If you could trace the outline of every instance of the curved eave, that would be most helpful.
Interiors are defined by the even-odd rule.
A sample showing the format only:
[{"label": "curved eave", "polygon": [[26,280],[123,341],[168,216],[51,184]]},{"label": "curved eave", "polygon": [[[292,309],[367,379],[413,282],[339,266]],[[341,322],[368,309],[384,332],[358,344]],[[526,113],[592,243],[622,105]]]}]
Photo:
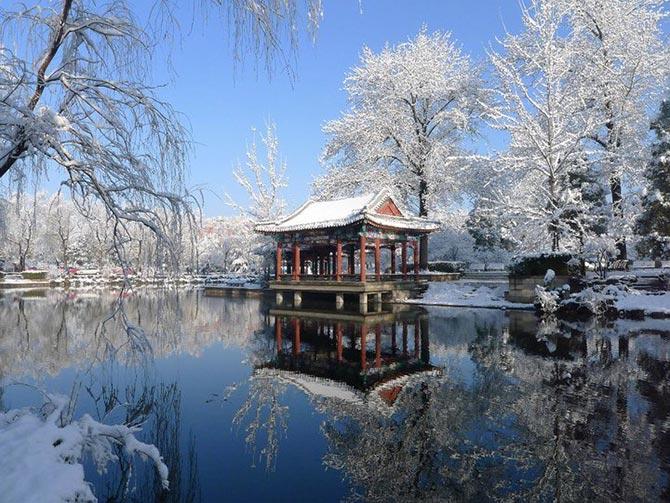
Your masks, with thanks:
[{"label": "curved eave", "polygon": [[395,230],[412,231],[419,233],[429,233],[437,230],[441,227],[437,222],[418,217],[399,217],[376,214],[366,214],[366,220],[375,225]]},{"label": "curved eave", "polygon": [[365,217],[359,214],[346,219],[328,220],[320,222],[316,222],[311,224],[291,225],[283,225],[277,222],[267,223],[265,222],[257,224],[254,228],[256,232],[264,234],[271,234],[315,230],[319,230],[335,228],[348,226],[354,224],[363,220]]},{"label": "curved eave", "polygon": [[255,231],[262,234],[273,234],[319,230],[332,229],[349,226],[360,222],[369,223],[375,226],[392,230],[419,233],[423,234],[433,232],[439,229],[439,224],[437,222],[417,217],[397,217],[377,214],[375,213],[367,213],[363,215],[357,215],[347,219],[318,222],[311,224],[293,225],[283,225],[274,222],[270,223],[265,222],[257,224],[254,228]]}]

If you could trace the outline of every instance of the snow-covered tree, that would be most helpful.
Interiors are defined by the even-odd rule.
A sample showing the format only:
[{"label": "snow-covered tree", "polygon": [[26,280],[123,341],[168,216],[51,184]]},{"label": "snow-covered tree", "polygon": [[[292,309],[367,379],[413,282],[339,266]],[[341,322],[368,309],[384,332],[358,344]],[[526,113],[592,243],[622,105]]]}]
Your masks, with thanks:
[{"label": "snow-covered tree", "polygon": [[589,162],[585,157],[579,157],[568,170],[567,189],[566,193],[571,200],[571,204],[564,209],[561,217],[572,230],[570,238],[572,249],[583,255],[587,246],[593,248],[594,243],[600,238],[606,236],[608,231],[608,223],[611,215],[606,199],[606,190],[602,183],[603,179],[597,165]]},{"label": "snow-covered tree", "polygon": [[83,206],[92,195],[102,202],[111,216],[118,221],[116,232],[122,236],[126,222],[138,222],[150,228],[159,236],[168,239],[168,234],[156,208],[166,208],[173,212],[183,211],[184,169],[187,148],[187,137],[178,116],[169,104],[161,100],[149,81],[146,62],[151,55],[149,48],[154,44],[148,32],[138,25],[125,1],[117,0],[101,5],[85,0],[62,0],[46,6],[20,6],[0,12],[0,66],[11,69],[0,77],[0,177],[11,171],[16,178],[27,171],[38,172],[55,167],[61,169],[74,201]]},{"label": "snow-covered tree", "polygon": [[7,262],[12,263],[17,270],[22,271],[29,265],[29,261],[37,259],[41,261],[47,260],[51,255],[50,245],[46,236],[47,231],[49,202],[46,194],[40,192],[31,196],[24,193],[14,193],[8,198],[1,201],[4,208],[4,238],[0,244],[0,249]]},{"label": "snow-covered tree", "polygon": [[266,128],[266,133],[261,136],[261,142],[265,151],[265,160],[260,160],[255,131],[253,140],[246,153],[246,161],[244,165],[238,164],[233,171],[234,178],[247,194],[248,200],[247,204],[238,202],[227,193],[226,197],[228,204],[250,219],[255,222],[273,219],[285,212],[286,203],[282,197],[282,191],[287,185],[285,161],[281,159],[279,151],[279,143],[276,132],[276,127],[273,122],[269,122]]},{"label": "snow-covered tree", "polygon": [[[92,196],[103,203],[114,222],[115,253],[119,258],[132,233],[130,221],[147,227],[164,242],[163,248],[172,255],[180,255],[180,240],[175,231],[182,231],[181,215],[191,218],[189,197],[185,189],[185,165],[188,148],[188,136],[173,108],[159,96],[148,71],[153,49],[169,40],[179,23],[175,4],[157,0],[147,19],[137,20],[133,5],[125,0],[114,0],[103,4],[90,0],[56,0],[45,5],[16,3],[0,11],[0,175],[17,180],[49,170],[58,171],[71,191],[71,196],[84,214]],[[309,31],[314,35],[323,15],[321,0],[232,0],[224,2],[210,1],[201,3],[205,17],[221,14],[224,29],[229,31],[235,61],[243,61],[249,53],[269,70],[277,63],[290,74],[299,34],[298,21],[304,10]]]},{"label": "snow-covered tree", "polygon": [[515,244],[509,239],[503,236],[510,233],[506,232],[505,225],[508,223],[502,218],[495,216],[486,200],[478,200],[471,211],[470,211],[464,224],[473,241],[473,256],[485,264],[492,262],[508,262]]},{"label": "snow-covered tree", "polygon": [[580,65],[577,46],[571,42],[570,9],[561,1],[533,0],[527,5],[522,6],[523,31],[517,35],[508,34],[501,42],[501,51],[489,54],[496,76],[493,92],[497,102],[490,109],[491,125],[510,134],[510,146],[498,159],[499,170],[507,182],[493,192],[490,202],[492,211],[501,211],[516,222],[516,231],[533,238],[524,243],[526,247],[535,248],[551,247],[554,251],[561,249],[561,236],[572,232],[565,211],[574,209],[579,203],[576,193],[569,186],[571,170],[582,156],[581,142],[596,126],[582,94],[581,83],[585,76],[585,68]]},{"label": "snow-covered tree", "polygon": [[641,255],[664,260],[670,259],[670,102],[666,100],[662,104],[659,116],[652,125],[657,137],[652,154],[652,159],[645,172],[648,186],[642,200],[642,213],[637,221],[636,232],[642,237],[637,247],[638,251]]},{"label": "snow-covered tree", "polygon": [[207,269],[218,269],[224,272],[243,272],[243,268],[256,267],[262,265],[254,262],[256,239],[248,219],[244,217],[237,216],[227,218],[221,217],[206,219],[199,232],[198,245],[200,267]]},{"label": "snow-covered tree", "polygon": [[258,268],[265,268],[269,267],[273,250],[271,238],[253,233],[253,225],[258,222],[276,219],[284,213],[286,204],[281,191],[287,186],[286,169],[286,163],[281,157],[279,150],[279,143],[274,123],[268,122],[265,134],[260,136],[265,159],[261,159],[255,135],[246,153],[246,160],[244,165],[240,164],[234,169],[233,174],[236,180],[246,193],[247,202],[236,201],[231,195],[225,194],[228,204],[239,211],[241,218],[236,221],[237,225],[244,226],[240,233],[246,233],[249,246],[246,261],[255,263]]},{"label": "snow-covered tree", "polygon": [[596,149],[592,155],[602,166],[603,182],[609,185],[612,221],[611,232],[617,235],[620,258],[626,258],[625,234],[635,216],[626,213],[626,199],[639,185],[639,177],[643,170],[648,144],[646,140],[651,114],[666,88],[670,71],[670,49],[661,24],[668,17],[667,2],[662,0],[568,0],[571,13],[571,24],[582,64],[587,70],[582,81],[590,115],[597,118],[597,127],[589,136],[589,150]]},{"label": "snow-covered tree", "polygon": [[[416,37],[404,43],[386,47],[378,54],[365,46],[359,63],[344,80],[344,88],[348,95],[349,109],[341,118],[328,122],[323,129],[329,139],[323,153],[323,159],[328,171],[313,184],[318,195],[327,196],[370,190],[386,185],[396,190],[405,203],[418,208],[419,215],[426,216],[439,206],[447,206],[453,202],[464,170],[469,166],[470,155],[465,146],[465,140],[476,133],[486,95],[479,70],[462,51],[449,33],[427,33],[424,27]],[[423,240],[421,248],[422,267],[426,267],[428,255],[427,240]]]},{"label": "snow-covered tree", "polygon": [[472,259],[474,250],[475,243],[466,226],[467,215],[467,211],[461,208],[448,208],[439,214],[433,215],[441,224],[441,229],[431,236],[430,259],[452,261],[457,261],[466,262]]}]

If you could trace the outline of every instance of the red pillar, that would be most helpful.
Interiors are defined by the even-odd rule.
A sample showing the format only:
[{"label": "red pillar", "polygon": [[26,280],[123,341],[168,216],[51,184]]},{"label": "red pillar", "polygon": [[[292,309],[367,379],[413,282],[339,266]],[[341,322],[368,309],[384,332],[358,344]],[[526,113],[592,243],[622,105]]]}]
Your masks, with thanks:
[{"label": "red pillar", "polygon": [[361,328],[360,336],[361,350],[360,359],[361,365],[361,369],[364,371],[366,368],[366,347],[367,325],[362,323]]},{"label": "red pillar", "polygon": [[275,277],[278,282],[281,278],[282,266],[282,243],[278,241],[276,251],[276,272]]},{"label": "red pillar", "polygon": [[403,321],[402,324],[402,347],[403,355],[407,357],[408,349],[408,331],[407,322]]},{"label": "red pillar", "polygon": [[381,365],[381,326],[379,323],[375,328],[375,367],[380,369]]},{"label": "red pillar", "polygon": [[292,322],[294,335],[293,333],[293,355],[296,356],[300,354],[301,346],[301,328],[299,319],[293,319]]},{"label": "red pillar", "polygon": [[275,336],[276,340],[277,352],[278,354],[282,352],[282,330],[281,321],[279,317],[275,317]]},{"label": "red pillar", "polygon": [[405,240],[402,244],[401,257],[402,262],[401,264],[401,268],[403,279],[406,279],[407,275],[407,243]]},{"label": "red pillar", "polygon": [[366,238],[363,234],[360,237],[360,281],[365,283],[366,279]]},{"label": "red pillar", "polygon": [[395,243],[392,243],[390,247],[391,255],[390,272],[393,276],[394,275],[396,271],[396,255],[395,250],[396,252],[396,247]]},{"label": "red pillar", "polygon": [[374,255],[375,265],[375,277],[377,281],[381,281],[381,242],[378,238],[374,240],[375,251],[374,249],[375,257]]},{"label": "red pillar", "polygon": [[414,271],[415,279],[418,280],[419,270],[419,261],[420,257],[419,242],[414,240],[413,244],[413,248],[414,252],[413,253]]},{"label": "red pillar", "polygon": [[292,279],[297,281],[300,277],[300,246],[296,241],[293,245],[293,264]]},{"label": "red pillar", "polygon": [[336,281],[341,281],[342,265],[342,244],[340,240],[337,240],[336,249],[336,265],[335,269]]},{"label": "red pillar", "polygon": [[342,324],[338,322],[336,325],[337,352],[337,358],[338,362],[342,362],[343,358],[343,329]]}]

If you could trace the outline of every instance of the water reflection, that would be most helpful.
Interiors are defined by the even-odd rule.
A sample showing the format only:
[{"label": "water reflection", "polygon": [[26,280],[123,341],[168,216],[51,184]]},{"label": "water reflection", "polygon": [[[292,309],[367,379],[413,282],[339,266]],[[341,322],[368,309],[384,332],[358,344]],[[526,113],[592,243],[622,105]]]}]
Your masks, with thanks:
[{"label": "water reflection", "polygon": [[[290,386],[302,390],[325,418],[321,427],[329,447],[323,458],[324,465],[342,472],[350,483],[351,497],[372,501],[411,500],[491,500],[624,501],[668,498],[669,453],[670,449],[668,396],[670,341],[665,327],[638,325],[634,331],[625,325],[546,325],[528,313],[467,313],[458,310],[406,311],[361,317],[324,312],[270,310],[271,328],[265,334],[276,341],[273,357],[257,367],[252,379],[263,383],[263,389],[283,390]],[[277,422],[269,415],[268,424],[287,425],[288,408],[281,406],[281,393],[272,394],[273,410],[279,413]],[[274,445],[262,451],[278,456],[278,435],[273,433]],[[444,366],[431,365],[431,351],[435,354]],[[474,368],[464,372],[464,359]]]},{"label": "water reflection", "polygon": [[[660,320],[635,321],[619,320],[604,325],[539,320],[529,313],[435,308],[426,309],[391,307],[380,313],[326,312],[306,307],[298,311],[273,309],[257,299],[206,298],[195,292],[141,291],[126,299],[127,320],[143,328],[153,358],[139,358],[125,341],[119,319],[107,320],[117,298],[114,293],[79,294],[51,291],[41,297],[12,295],[0,299],[0,376],[5,380],[27,380],[79,396],[78,409],[99,419],[143,425],[142,440],[158,445],[171,471],[171,492],[162,493],[151,466],[135,463],[132,468],[121,458],[118,466],[101,475],[86,467],[99,499],[111,501],[281,500],[285,499],[394,501],[398,500],[641,501],[670,499],[670,323]],[[28,398],[7,386],[0,398],[2,408],[22,406]]]}]

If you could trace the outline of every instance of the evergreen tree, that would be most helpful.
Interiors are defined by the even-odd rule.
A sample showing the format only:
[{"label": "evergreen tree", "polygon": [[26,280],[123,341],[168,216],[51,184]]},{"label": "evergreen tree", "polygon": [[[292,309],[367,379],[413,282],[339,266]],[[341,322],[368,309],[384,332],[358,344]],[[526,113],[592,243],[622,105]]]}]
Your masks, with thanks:
[{"label": "evergreen tree", "polygon": [[511,252],[514,248],[514,243],[503,236],[503,224],[500,220],[495,218],[493,208],[486,201],[480,200],[470,212],[465,224],[468,232],[474,240],[474,248],[476,253],[483,259],[487,257],[493,257]]},{"label": "evergreen tree", "polygon": [[578,158],[567,171],[565,185],[567,189],[563,195],[562,205],[563,209],[559,219],[565,224],[560,227],[566,228],[570,244],[570,248],[583,254],[587,245],[593,238],[605,235],[608,230],[609,213],[607,207],[606,189],[601,182],[603,176],[598,170],[598,166],[588,162],[587,156],[583,155]]},{"label": "evergreen tree", "polygon": [[642,206],[643,210],[638,220],[636,230],[641,239],[637,247],[640,255],[657,259],[666,260],[670,259],[670,101],[664,100],[661,106],[659,117],[651,125],[656,134],[657,138],[652,151],[652,159],[645,172],[645,176],[647,180],[647,189],[642,199]]}]

